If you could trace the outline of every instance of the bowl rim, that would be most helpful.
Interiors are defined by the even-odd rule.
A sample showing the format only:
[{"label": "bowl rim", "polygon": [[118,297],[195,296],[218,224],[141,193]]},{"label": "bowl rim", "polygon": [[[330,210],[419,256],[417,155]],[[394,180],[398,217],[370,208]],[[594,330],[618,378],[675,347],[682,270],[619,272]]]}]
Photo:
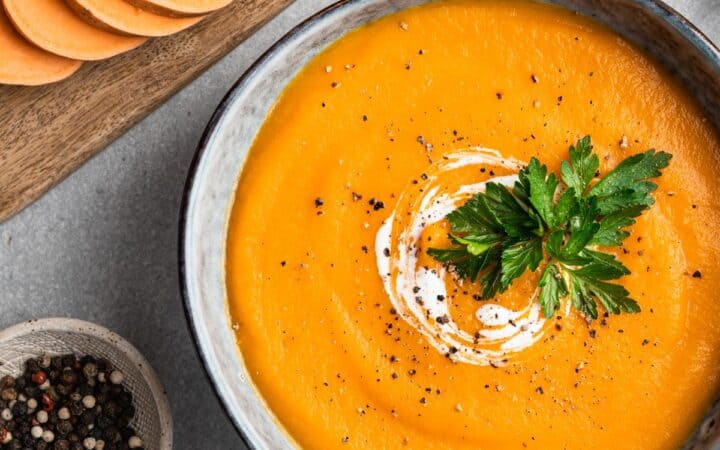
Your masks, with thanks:
[{"label": "bowl rim", "polygon": [[173,446],[173,426],[172,415],[166,392],[158,376],[151,365],[138,349],[123,337],[106,327],[83,320],[60,317],[51,317],[24,321],[8,327],[0,331],[0,342],[16,338],[39,331],[54,331],[69,332],[88,335],[106,342],[128,356],[137,368],[150,389],[157,409],[161,434],[159,446],[160,450],[171,450]]},{"label": "bowl rim", "polygon": [[[191,161],[183,189],[179,214],[178,243],[178,269],[180,290],[184,312],[195,350],[202,363],[203,370],[226,417],[231,421],[238,436],[248,448],[256,448],[248,438],[242,422],[232,411],[228,398],[224,397],[220,387],[221,379],[211,371],[208,352],[212,351],[205,346],[195,321],[197,316],[193,313],[193,303],[189,293],[188,279],[186,267],[187,260],[185,244],[189,236],[187,230],[190,219],[189,208],[192,196],[195,191],[198,171],[222,119],[240,92],[271,58],[313,26],[346,8],[362,2],[364,0],[338,0],[305,18],[278,39],[254,61],[230,87],[212,114],[202,134]],[[720,44],[716,45],[710,38],[688,19],[674,8],[661,0],[638,0],[639,5],[670,26],[695,47],[720,71]],[[548,0],[535,0],[545,4]],[[280,422],[276,420],[277,426],[282,427]],[[287,436],[287,432],[283,429],[283,433]],[[590,16],[593,21],[598,19]]]}]

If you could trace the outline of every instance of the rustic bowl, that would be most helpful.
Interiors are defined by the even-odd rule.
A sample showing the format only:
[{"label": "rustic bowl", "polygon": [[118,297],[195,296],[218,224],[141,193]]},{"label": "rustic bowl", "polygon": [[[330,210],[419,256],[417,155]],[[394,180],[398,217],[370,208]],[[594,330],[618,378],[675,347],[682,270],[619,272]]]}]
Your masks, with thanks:
[{"label": "rustic bowl", "polygon": [[26,360],[46,355],[53,356],[66,354],[87,355],[104,358],[113,363],[114,367],[124,374],[123,386],[132,394],[136,413],[131,424],[143,440],[145,448],[149,450],[172,450],[172,418],[165,392],[155,372],[142,355],[127,341],[115,333],[101,326],[79,320],[63,318],[51,318],[24,322],[0,331],[0,376],[22,374],[25,368],[24,364]]},{"label": "rustic bowl", "polygon": [[[188,178],[181,215],[180,254],[181,283],[188,319],[208,374],[231,419],[251,446],[259,449],[294,447],[292,440],[283,430],[251,382],[231,329],[226,300],[225,265],[225,248],[228,218],[238,180],[251,144],[266,115],[285,86],[309,60],[342,35],[363,24],[402,9],[424,3],[428,0],[343,0],[309,18],[281,39],[244,74],[226,96],[211,119],[199,146]],[[720,51],[698,30],[677,12],[658,0],[548,0],[604,23],[621,35],[645,49],[668,67],[698,99],[715,125],[720,129]],[[719,445],[716,423],[720,404],[716,404],[685,446],[689,448],[709,448]]]}]

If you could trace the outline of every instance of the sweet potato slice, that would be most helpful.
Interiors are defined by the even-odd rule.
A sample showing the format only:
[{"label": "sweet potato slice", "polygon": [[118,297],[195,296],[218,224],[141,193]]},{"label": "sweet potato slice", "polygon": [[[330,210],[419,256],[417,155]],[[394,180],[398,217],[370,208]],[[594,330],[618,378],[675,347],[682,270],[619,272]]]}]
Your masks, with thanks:
[{"label": "sweet potato slice", "polygon": [[181,18],[174,18],[160,15],[144,10],[122,0],[66,0],[67,4],[80,16],[87,22],[94,26],[116,33],[129,35],[153,37],[170,35],[189,27],[202,20],[204,16]]},{"label": "sweet potato slice", "polygon": [[232,0],[125,0],[134,5],[146,10],[154,13],[171,17],[187,17],[201,15],[209,13],[219,9],[231,3]]},{"label": "sweet potato slice", "polygon": [[5,84],[30,85],[38,85],[50,83],[61,80],[73,74],[81,66],[82,62],[58,56],[45,51],[27,42],[22,36],[17,33],[1,8],[0,9],[0,56],[0,83]]},{"label": "sweet potato slice", "polygon": [[73,59],[84,60],[97,60],[107,58],[132,49],[142,44],[147,39],[139,37],[121,36],[94,27],[88,24],[80,18],[67,6],[63,0],[2,0],[7,15],[15,27],[25,38],[39,47],[54,54]]}]

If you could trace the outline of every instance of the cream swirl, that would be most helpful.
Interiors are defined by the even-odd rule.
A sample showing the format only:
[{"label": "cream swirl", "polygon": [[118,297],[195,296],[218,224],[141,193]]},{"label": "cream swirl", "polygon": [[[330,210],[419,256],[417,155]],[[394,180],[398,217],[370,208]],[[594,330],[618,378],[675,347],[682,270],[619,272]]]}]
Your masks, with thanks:
[{"label": "cream swirl", "polygon": [[400,196],[396,207],[380,228],[376,238],[376,257],[378,271],[383,281],[385,290],[397,313],[415,329],[424,335],[433,347],[454,361],[480,365],[501,365],[507,361],[508,356],[529,347],[542,337],[545,321],[537,301],[537,290],[528,300],[527,305],[517,311],[494,303],[485,303],[474,313],[481,329],[473,335],[461,329],[453,319],[450,310],[451,297],[447,296],[446,271],[442,265],[422,266],[418,264],[419,241],[427,227],[443,219],[463,202],[476,193],[484,191],[488,181],[510,186],[518,179],[516,175],[494,176],[482,182],[452,186],[458,171],[475,166],[515,172],[523,166],[522,162],[504,157],[496,150],[474,147],[449,154],[433,165],[420,183],[414,184]]}]

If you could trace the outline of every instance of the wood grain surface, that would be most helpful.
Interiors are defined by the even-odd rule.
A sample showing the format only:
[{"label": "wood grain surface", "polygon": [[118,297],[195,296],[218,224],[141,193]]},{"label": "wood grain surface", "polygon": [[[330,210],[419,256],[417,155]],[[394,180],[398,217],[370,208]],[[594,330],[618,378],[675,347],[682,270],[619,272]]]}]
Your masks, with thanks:
[{"label": "wood grain surface", "polygon": [[87,63],[73,76],[62,82],[40,87],[0,86],[0,221],[6,219],[33,201],[193,79],[214,62],[227,53],[256,29],[288,5],[293,0],[237,0],[229,6],[215,13],[197,25],[174,36],[151,40],[131,52],[98,63]]}]

